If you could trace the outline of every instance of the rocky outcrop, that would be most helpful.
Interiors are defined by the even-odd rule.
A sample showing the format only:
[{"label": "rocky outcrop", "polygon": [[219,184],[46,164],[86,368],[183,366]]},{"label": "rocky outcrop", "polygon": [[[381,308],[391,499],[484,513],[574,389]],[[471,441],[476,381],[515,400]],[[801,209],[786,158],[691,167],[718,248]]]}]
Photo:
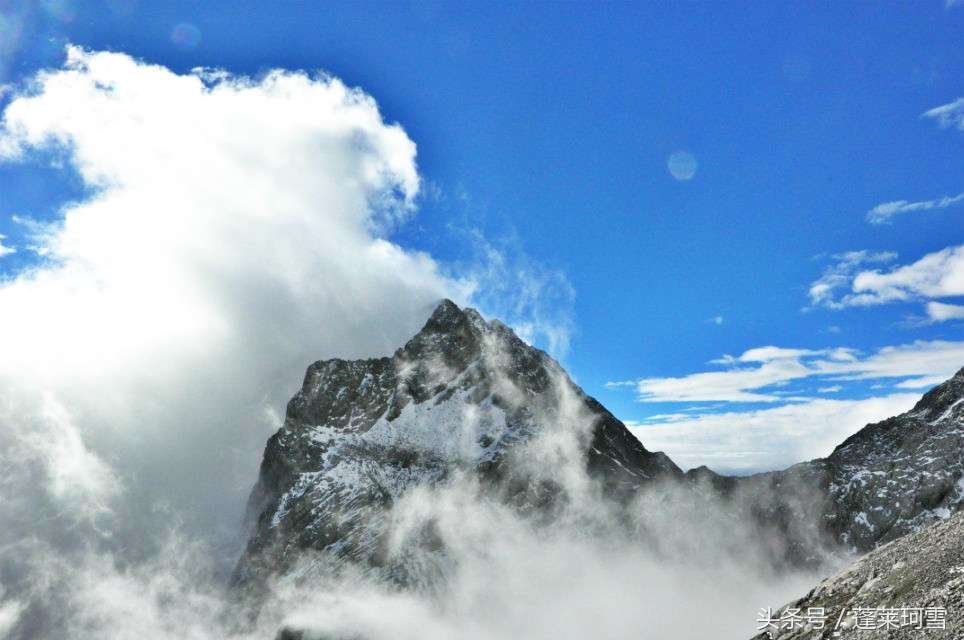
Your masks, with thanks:
[{"label": "rocky outcrop", "polygon": [[254,531],[236,574],[238,584],[247,584],[274,573],[284,573],[306,551],[321,552],[319,562],[349,562],[401,583],[423,580],[422,567],[405,566],[404,559],[388,558],[384,550],[392,504],[411,487],[442,482],[453,473],[471,472],[525,509],[547,505],[556,493],[552,482],[520,470],[527,466],[512,464],[513,453],[539,433],[563,429],[575,435],[588,474],[602,484],[607,495],[630,498],[643,483],[658,478],[683,476],[665,454],[647,451],[620,421],[576,386],[552,357],[526,344],[497,319],[487,323],[474,309],[461,309],[446,299],[435,310],[421,331],[391,357],[357,361],[327,360],[309,366],[301,389],[289,402],[284,426],[267,442],[259,479],[248,503]]},{"label": "rocky outcrop", "polygon": [[897,640],[915,638],[939,640],[964,638],[964,514],[960,513],[950,518],[927,526],[914,533],[882,546],[866,555],[838,574],[825,580],[803,597],[761,618],[759,627],[767,627],[753,640],[821,640],[840,637]]},{"label": "rocky outcrop", "polygon": [[926,525],[949,517],[964,505],[964,372],[964,368],[952,378],[931,390],[908,412],[864,427],[837,447],[828,457],[799,464],[785,470],[737,479],[714,481],[724,493],[738,486],[745,492],[757,491],[767,496],[767,502],[760,502],[759,511],[764,519],[819,523],[823,538],[831,544],[838,544],[856,552],[863,552],[917,530]]}]

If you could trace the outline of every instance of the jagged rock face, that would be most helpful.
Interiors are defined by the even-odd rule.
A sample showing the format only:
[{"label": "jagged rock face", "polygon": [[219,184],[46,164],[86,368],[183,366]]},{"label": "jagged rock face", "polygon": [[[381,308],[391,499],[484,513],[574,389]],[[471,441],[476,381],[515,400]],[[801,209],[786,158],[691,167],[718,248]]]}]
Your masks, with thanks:
[{"label": "jagged rock face", "polygon": [[911,411],[865,427],[840,445],[826,458],[798,464],[784,471],[765,473],[743,479],[716,479],[715,484],[724,492],[734,490],[734,485],[746,491],[766,488],[775,501],[769,505],[761,505],[761,512],[766,519],[818,523],[827,542],[863,552],[917,530],[926,524],[947,518],[964,505],[964,375],[963,369],[951,379],[929,391]]},{"label": "jagged rock face", "polygon": [[[964,637],[964,538],[964,514],[957,514],[949,519],[923,527],[920,531],[879,547],[836,575],[825,580],[803,597],[782,607],[770,616],[776,622],[764,631],[753,640],[822,640],[836,637],[906,639],[914,638],[957,639]],[[817,610],[816,620],[788,622],[796,611],[805,619],[809,611]],[[891,611],[925,609],[934,609],[929,615],[922,612],[903,613],[895,620]],[[881,613],[863,614],[859,623],[856,609],[872,610],[882,608]],[[820,608],[825,621],[819,629]],[[940,617],[945,619],[941,629]]]},{"label": "jagged rock face", "polygon": [[961,508],[964,494],[964,368],[957,375],[927,393],[910,412],[866,427],[840,445],[826,461],[830,481],[828,487],[833,507],[828,516],[828,527],[838,535],[842,542],[864,551],[877,544],[895,539],[939,519],[946,518]]},{"label": "jagged rock face", "polygon": [[844,441],[827,459],[830,481],[828,490],[836,508],[829,514],[828,525],[843,542],[863,551],[911,532],[930,522],[947,517],[960,508],[964,495],[964,368],[953,378],[929,391],[910,412],[868,426]]},{"label": "jagged rock face", "polygon": [[563,430],[577,434],[578,463],[603,489],[600,494],[630,503],[647,486],[659,495],[665,488],[658,480],[728,501],[740,523],[758,527],[772,547],[760,550],[794,566],[819,564],[824,551],[845,547],[862,552],[948,517],[963,505],[964,370],[924,396],[912,411],[866,427],[840,445],[830,456],[778,471],[742,478],[722,477],[703,467],[684,475],[664,454],[648,452],[624,426],[595,400],[585,395],[552,358],[524,343],[504,325],[446,301],[437,308],[421,331],[391,357],[355,361],[327,360],[310,365],[301,389],[289,403],[283,427],[268,440],[258,482],[248,503],[254,531],[236,574],[238,585],[255,587],[271,575],[286,574],[307,554],[316,562],[347,566],[404,584],[430,586],[438,572],[431,562],[445,563],[439,540],[427,529],[418,550],[407,556],[388,551],[393,506],[413,488],[443,484],[457,475],[476,478],[500,499],[529,514],[550,514],[565,495],[548,474],[540,474],[527,459],[538,436]]},{"label": "jagged rock face", "polygon": [[259,480],[249,501],[249,512],[256,520],[254,533],[237,570],[237,580],[242,583],[286,571],[304,550],[323,551],[324,557],[353,562],[403,582],[417,580],[412,569],[385,558],[384,547],[392,504],[411,487],[442,482],[455,472],[469,472],[503,491],[508,499],[531,505],[552,496],[553,488],[517,472],[512,453],[539,433],[565,425],[583,435],[579,442],[587,472],[605,485],[607,494],[628,496],[649,479],[681,476],[680,470],[664,454],[647,451],[621,423],[593,399],[586,396],[548,355],[524,343],[499,321],[486,322],[477,312],[443,301],[420,332],[391,357],[359,361],[329,360],[309,366],[302,389],[289,402],[284,426],[268,440]]}]

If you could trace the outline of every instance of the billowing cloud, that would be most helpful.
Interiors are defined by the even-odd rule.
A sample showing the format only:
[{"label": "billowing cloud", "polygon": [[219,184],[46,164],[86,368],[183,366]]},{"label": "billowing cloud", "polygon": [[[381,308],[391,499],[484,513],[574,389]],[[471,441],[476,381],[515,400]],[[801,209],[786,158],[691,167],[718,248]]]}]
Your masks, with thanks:
[{"label": "billowing cloud", "polygon": [[964,203],[964,193],[953,196],[945,196],[938,199],[911,202],[906,200],[891,201],[879,204],[867,212],[866,219],[872,224],[881,224],[888,223],[897,215],[910,212],[949,208],[956,204]]},{"label": "billowing cloud", "polygon": [[494,247],[479,237],[465,264],[443,265],[426,253],[405,249],[392,241],[392,231],[414,216],[422,185],[414,144],[400,125],[386,122],[373,98],[327,75],[273,70],[256,79],[203,68],[184,75],[119,54],[69,48],[64,66],[43,72],[11,91],[0,121],[0,162],[52,164],[80,177],[85,195],[64,205],[55,220],[18,215],[18,248],[33,264],[0,282],[0,615],[0,636],[86,638],[109,629],[112,638],[223,638],[226,602],[220,590],[247,535],[241,524],[244,502],[257,474],[265,439],[279,426],[285,402],[300,385],[306,366],[319,358],[362,358],[389,354],[419,329],[440,298],[449,297],[498,314],[556,352],[565,352],[574,292],[563,274],[541,267],[517,248]]},{"label": "billowing cloud", "polygon": [[884,347],[872,354],[864,356],[854,349],[838,348],[817,350],[784,348],[769,346],[750,349],[737,357],[726,355],[710,363],[728,367],[722,370],[698,372],[679,377],[644,378],[630,383],[611,383],[610,386],[634,386],[641,402],[744,402],[785,403],[789,401],[804,402],[812,399],[799,393],[789,396],[777,388],[805,379],[835,380],[905,379],[896,381],[901,388],[918,388],[937,383],[953,375],[964,363],[964,342],[932,341],[918,341],[910,344]]},{"label": "billowing cloud", "polygon": [[[35,251],[35,264],[0,283],[0,513],[0,578],[9,593],[43,593],[59,571],[49,565],[56,551],[113,547],[126,558],[145,553],[172,529],[181,529],[210,545],[207,552],[228,566],[236,556],[242,505],[256,474],[265,439],[278,426],[279,414],[310,362],[321,357],[362,357],[389,354],[417,329],[441,296],[467,301],[476,284],[452,277],[430,255],[404,249],[388,239],[390,230],[412,216],[420,187],[415,145],[399,125],[385,122],[373,98],[329,76],[273,71],[256,80],[204,69],[183,75],[115,53],[89,52],[73,47],[63,68],[43,72],[11,94],[0,125],[0,153],[4,162],[53,163],[79,175],[87,195],[64,206],[56,220],[22,219],[21,252]],[[0,602],[0,626],[33,614],[31,606]]]}]

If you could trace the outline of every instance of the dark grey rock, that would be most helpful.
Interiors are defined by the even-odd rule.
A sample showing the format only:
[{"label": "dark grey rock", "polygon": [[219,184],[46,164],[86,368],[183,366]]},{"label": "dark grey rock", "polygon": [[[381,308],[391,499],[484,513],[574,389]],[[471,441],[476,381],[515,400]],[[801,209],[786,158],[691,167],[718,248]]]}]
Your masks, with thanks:
[{"label": "dark grey rock", "polygon": [[[553,358],[521,341],[507,326],[446,300],[439,304],[421,331],[390,357],[353,361],[335,359],[316,362],[308,368],[302,387],[289,403],[283,427],[268,440],[258,480],[249,500],[250,542],[236,569],[235,583],[242,591],[256,594],[265,582],[298,566],[300,575],[335,573],[346,567],[408,586],[430,586],[446,561],[442,543],[428,526],[414,554],[386,553],[393,506],[410,488],[444,483],[455,474],[473,474],[487,490],[529,514],[545,514],[548,522],[565,497],[559,486],[525,461],[525,445],[546,430],[575,427],[586,471],[615,503],[660,507],[659,498],[722,505],[733,519],[733,532],[755,526],[771,546],[760,551],[790,566],[818,566],[826,554],[846,549],[859,554],[950,517],[964,505],[964,370],[926,394],[910,412],[865,427],[824,458],[798,464],[785,470],[738,478],[722,476],[703,466],[683,474],[665,454],[649,451],[608,410],[576,386]],[[636,522],[641,543],[662,544]],[[729,531],[719,531],[721,548],[726,548]],[[299,630],[286,630],[287,637],[298,638]],[[732,547],[746,544],[734,537]]]},{"label": "dark grey rock", "polygon": [[[308,552],[316,552],[317,566],[326,570],[345,561],[405,584],[426,579],[424,567],[405,566],[403,559],[387,559],[384,549],[392,503],[413,486],[443,482],[455,471],[474,473],[519,508],[547,508],[559,494],[552,482],[532,478],[522,464],[509,464],[515,449],[545,429],[559,428],[558,420],[577,420],[588,473],[604,485],[607,496],[630,498],[643,483],[656,478],[682,477],[681,471],[665,454],[647,451],[619,420],[575,385],[552,358],[522,341],[497,319],[487,323],[474,309],[461,309],[447,299],[439,304],[421,331],[390,357],[349,362],[337,359],[316,362],[308,368],[302,388],[289,402],[284,426],[268,440],[258,482],[251,494],[248,509],[254,532],[236,571],[237,585],[251,585],[287,571]],[[427,531],[425,545],[436,544]]]},{"label": "dark grey rock", "polygon": [[[963,368],[952,378],[931,390],[909,412],[866,426],[843,442],[826,458],[798,464],[786,470],[737,479],[734,484],[750,488],[768,487],[770,496],[777,498],[771,506],[760,504],[765,517],[818,522],[831,544],[839,544],[856,552],[863,552],[917,530],[926,525],[949,517],[964,505],[964,372]],[[730,481],[718,481],[723,488]]]}]

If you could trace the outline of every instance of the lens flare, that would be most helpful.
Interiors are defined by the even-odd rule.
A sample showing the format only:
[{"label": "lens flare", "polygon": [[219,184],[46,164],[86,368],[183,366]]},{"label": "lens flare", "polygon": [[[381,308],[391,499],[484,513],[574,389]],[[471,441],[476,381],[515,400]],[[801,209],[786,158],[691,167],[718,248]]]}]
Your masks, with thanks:
[{"label": "lens flare", "polygon": [[73,22],[77,14],[76,8],[71,0],[45,0],[42,4],[42,6],[49,16],[63,23],[68,23]]},{"label": "lens flare", "polygon": [[684,151],[676,151],[670,155],[667,161],[667,167],[670,174],[678,181],[687,181],[693,178],[698,168],[698,164],[694,156],[688,152]]},{"label": "lens flare", "polygon": [[173,44],[178,48],[185,51],[190,51],[197,47],[201,39],[201,31],[194,25],[190,23],[184,22],[176,25],[172,30],[170,37]]}]

